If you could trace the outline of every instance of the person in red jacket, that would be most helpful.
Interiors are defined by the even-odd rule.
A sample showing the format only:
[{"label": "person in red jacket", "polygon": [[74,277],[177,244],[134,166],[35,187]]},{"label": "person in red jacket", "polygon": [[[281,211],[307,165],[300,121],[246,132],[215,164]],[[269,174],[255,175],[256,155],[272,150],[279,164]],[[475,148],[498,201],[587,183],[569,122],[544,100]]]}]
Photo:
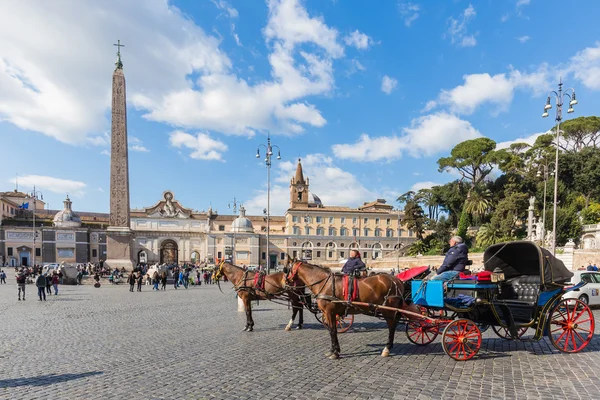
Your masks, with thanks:
[{"label": "person in red jacket", "polygon": [[53,294],[57,295],[58,293],[58,289],[59,279],[60,279],[58,274],[55,272],[52,277],[52,282],[54,289],[55,293]]}]

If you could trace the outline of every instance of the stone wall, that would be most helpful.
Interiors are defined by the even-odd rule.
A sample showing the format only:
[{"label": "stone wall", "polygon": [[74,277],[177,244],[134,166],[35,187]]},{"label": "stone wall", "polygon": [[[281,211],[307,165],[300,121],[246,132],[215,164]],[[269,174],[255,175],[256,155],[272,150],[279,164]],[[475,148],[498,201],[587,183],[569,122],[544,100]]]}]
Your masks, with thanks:
[{"label": "stone wall", "polygon": [[573,258],[573,269],[577,269],[582,266],[587,267],[591,263],[600,266],[600,249],[579,249],[574,251]]}]

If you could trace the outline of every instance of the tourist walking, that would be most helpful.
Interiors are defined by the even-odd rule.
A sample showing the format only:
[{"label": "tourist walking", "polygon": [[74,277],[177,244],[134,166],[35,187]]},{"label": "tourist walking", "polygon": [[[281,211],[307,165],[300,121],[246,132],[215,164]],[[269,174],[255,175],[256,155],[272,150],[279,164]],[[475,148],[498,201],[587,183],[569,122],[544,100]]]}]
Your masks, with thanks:
[{"label": "tourist walking", "polygon": [[153,275],[153,290],[159,290],[158,286],[159,284],[159,276],[158,271],[155,271]]},{"label": "tourist walking", "polygon": [[128,280],[128,282],[130,286],[130,292],[133,292],[134,290],[135,285],[136,281],[136,276],[132,271],[129,275]]},{"label": "tourist walking", "polygon": [[161,288],[162,290],[166,290],[167,280],[167,273],[165,270],[162,274],[161,278],[161,282],[162,286]]},{"label": "tourist walking", "polygon": [[140,273],[138,273],[137,282],[137,291],[139,292],[143,291],[140,289],[142,288],[143,280],[143,275],[140,271]]},{"label": "tourist walking", "polygon": [[39,301],[46,301],[46,277],[42,274],[40,273],[36,280],[36,286],[38,290]]},{"label": "tourist walking", "polygon": [[60,278],[58,274],[55,273],[52,278],[52,282],[54,289],[55,295],[58,295],[58,286]]},{"label": "tourist walking", "polygon": [[52,276],[48,273],[46,276],[46,284],[47,294],[51,294],[52,280]]},{"label": "tourist walking", "polygon": [[18,288],[18,300],[20,301],[22,297],[25,302],[25,293],[26,277],[24,272],[22,268],[17,272],[16,276],[16,280]]},{"label": "tourist walking", "polygon": [[6,284],[6,273],[2,270],[0,270],[0,284]]}]

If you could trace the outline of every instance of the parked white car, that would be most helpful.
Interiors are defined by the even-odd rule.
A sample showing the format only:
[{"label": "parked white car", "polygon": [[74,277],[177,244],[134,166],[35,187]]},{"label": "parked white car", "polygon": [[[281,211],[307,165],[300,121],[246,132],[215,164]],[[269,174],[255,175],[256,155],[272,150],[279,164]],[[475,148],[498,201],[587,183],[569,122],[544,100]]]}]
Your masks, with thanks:
[{"label": "parked white car", "polygon": [[580,282],[586,282],[586,285],[580,288],[570,292],[564,295],[564,298],[569,299],[578,299],[587,304],[592,305],[600,305],[600,272],[588,271],[574,271],[574,275],[571,279],[570,283],[574,285]]}]

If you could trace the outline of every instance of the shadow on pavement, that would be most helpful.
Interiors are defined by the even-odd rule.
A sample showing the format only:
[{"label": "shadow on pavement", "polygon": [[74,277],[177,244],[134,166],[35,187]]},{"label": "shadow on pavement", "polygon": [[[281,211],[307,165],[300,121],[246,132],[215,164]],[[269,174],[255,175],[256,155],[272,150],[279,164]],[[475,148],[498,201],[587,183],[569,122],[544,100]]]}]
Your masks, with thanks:
[{"label": "shadow on pavement", "polygon": [[93,371],[84,373],[72,374],[70,373],[57,375],[55,374],[44,375],[33,377],[6,379],[0,380],[0,388],[12,388],[24,386],[45,386],[83,378],[103,374],[103,371]]}]

